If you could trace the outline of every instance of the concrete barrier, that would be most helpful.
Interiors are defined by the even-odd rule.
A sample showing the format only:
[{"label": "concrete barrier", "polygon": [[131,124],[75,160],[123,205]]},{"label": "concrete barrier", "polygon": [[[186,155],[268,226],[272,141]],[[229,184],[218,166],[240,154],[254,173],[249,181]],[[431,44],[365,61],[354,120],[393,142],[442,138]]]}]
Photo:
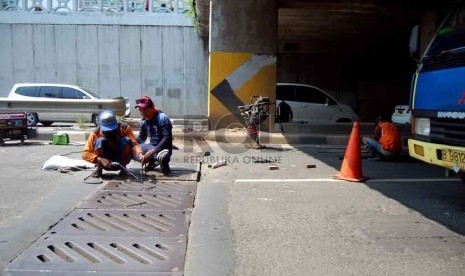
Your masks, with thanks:
[{"label": "concrete barrier", "polygon": [[[339,145],[347,145],[350,134],[352,128],[352,124],[303,125],[297,124],[288,127],[294,132],[278,132],[272,133],[260,131],[260,141],[264,144],[316,144]],[[225,143],[233,143],[237,144],[250,142],[245,129],[222,129],[214,131],[206,130],[206,124],[197,124],[204,126],[198,130],[193,130],[188,126],[193,124],[186,124],[183,120],[183,124],[175,124],[173,127],[173,139],[183,139],[213,141]],[[93,128],[85,129],[86,130],[56,128],[50,127],[38,127],[30,130],[30,139],[51,141],[53,134],[67,132],[71,142],[85,142]],[[373,123],[361,123],[361,136],[367,136],[372,135],[373,127]],[[137,136],[138,133],[140,120],[135,119],[128,122]],[[408,137],[407,127],[402,127],[401,134],[404,142]]]}]

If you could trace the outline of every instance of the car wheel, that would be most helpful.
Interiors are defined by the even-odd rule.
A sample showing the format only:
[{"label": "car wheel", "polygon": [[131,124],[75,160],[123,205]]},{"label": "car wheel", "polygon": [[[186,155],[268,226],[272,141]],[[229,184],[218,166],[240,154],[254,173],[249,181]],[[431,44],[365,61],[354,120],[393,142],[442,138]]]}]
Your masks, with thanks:
[{"label": "car wheel", "polygon": [[54,123],[51,121],[41,121],[41,124],[45,126],[49,126]]},{"label": "car wheel", "polygon": [[98,127],[98,114],[93,114],[92,117],[92,121],[96,127],[97,125]]},{"label": "car wheel", "polygon": [[39,120],[38,121],[38,117],[37,113],[28,113],[26,114],[27,120],[27,125],[30,126],[36,126]]}]

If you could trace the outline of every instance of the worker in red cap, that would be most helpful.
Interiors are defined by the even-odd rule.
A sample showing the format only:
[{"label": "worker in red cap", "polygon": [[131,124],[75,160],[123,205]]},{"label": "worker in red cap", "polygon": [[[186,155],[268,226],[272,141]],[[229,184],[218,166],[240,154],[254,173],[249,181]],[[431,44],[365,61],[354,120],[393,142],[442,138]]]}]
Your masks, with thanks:
[{"label": "worker in red cap", "polygon": [[[137,109],[138,108],[142,118],[140,125],[140,131],[136,141],[139,143],[144,154],[153,156],[148,162],[146,169],[150,170],[159,165],[161,170],[164,175],[167,175],[171,172],[169,164],[172,153],[173,144],[172,143],[173,138],[172,133],[172,125],[168,116],[164,113],[156,108],[152,100],[147,95],[135,101]],[[148,137],[150,143],[146,143]],[[154,151],[154,154],[150,154]]]},{"label": "worker in red cap", "polygon": [[[103,169],[108,170],[119,170],[120,166],[113,167],[111,163],[113,162],[117,162],[125,168],[130,161],[132,157],[144,163],[146,163],[150,157],[149,156],[145,157],[143,154],[141,149],[130,126],[122,122],[118,122],[117,118],[113,112],[109,110],[105,110],[99,114],[98,121],[99,124],[96,128],[90,135],[84,147],[82,154],[83,159],[89,162],[96,164],[97,168],[92,177],[101,177]],[[122,169],[120,171],[120,175],[125,175],[126,170]]]}]

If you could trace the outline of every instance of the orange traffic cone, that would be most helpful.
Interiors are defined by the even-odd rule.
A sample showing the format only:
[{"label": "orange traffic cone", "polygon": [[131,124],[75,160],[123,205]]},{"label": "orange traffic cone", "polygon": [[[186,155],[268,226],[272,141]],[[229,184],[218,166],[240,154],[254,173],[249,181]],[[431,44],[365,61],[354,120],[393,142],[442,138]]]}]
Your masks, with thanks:
[{"label": "orange traffic cone", "polygon": [[362,175],[361,158],[360,140],[359,131],[359,123],[355,122],[351,133],[346,151],[344,157],[340,173],[333,178],[338,179],[345,180],[355,182],[361,182],[367,179]]}]

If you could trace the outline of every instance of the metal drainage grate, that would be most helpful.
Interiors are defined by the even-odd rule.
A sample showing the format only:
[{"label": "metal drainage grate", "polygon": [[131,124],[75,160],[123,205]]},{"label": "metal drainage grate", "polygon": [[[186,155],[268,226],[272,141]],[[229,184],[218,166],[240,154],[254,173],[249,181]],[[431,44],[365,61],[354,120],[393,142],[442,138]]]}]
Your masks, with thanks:
[{"label": "metal drainage grate", "polygon": [[42,271],[47,270],[69,272],[75,271],[88,272],[183,272],[186,246],[186,237],[170,238],[150,238],[114,237],[110,238],[98,237],[74,237],[46,237],[37,242],[16,259],[7,267],[7,271],[24,270],[33,270]]},{"label": "metal drainage grate", "polygon": [[105,185],[103,189],[106,190],[136,191],[143,191],[154,192],[167,193],[165,192],[174,193],[188,193],[192,194],[195,193],[197,184],[192,181],[155,181],[151,180],[142,182],[144,183],[136,182],[127,182],[111,180]]},{"label": "metal drainage grate", "polygon": [[104,208],[109,209],[152,209],[177,210],[182,210],[189,209],[193,207],[194,196],[191,194],[177,194],[157,193],[137,192],[107,191],[103,191],[82,203],[79,208],[85,208],[100,209]]},{"label": "metal drainage grate", "polygon": [[165,176],[158,170],[145,172],[148,177],[152,177],[158,180],[180,181],[197,181],[197,174],[198,174],[197,170],[184,168],[171,168],[171,172],[169,175]]},{"label": "metal drainage grate", "polygon": [[78,209],[74,211],[48,232],[47,235],[53,236],[74,235],[99,236],[131,236],[144,237],[148,236],[165,237],[187,236],[188,229],[190,221],[190,212],[182,211],[150,211],[126,210]]}]

